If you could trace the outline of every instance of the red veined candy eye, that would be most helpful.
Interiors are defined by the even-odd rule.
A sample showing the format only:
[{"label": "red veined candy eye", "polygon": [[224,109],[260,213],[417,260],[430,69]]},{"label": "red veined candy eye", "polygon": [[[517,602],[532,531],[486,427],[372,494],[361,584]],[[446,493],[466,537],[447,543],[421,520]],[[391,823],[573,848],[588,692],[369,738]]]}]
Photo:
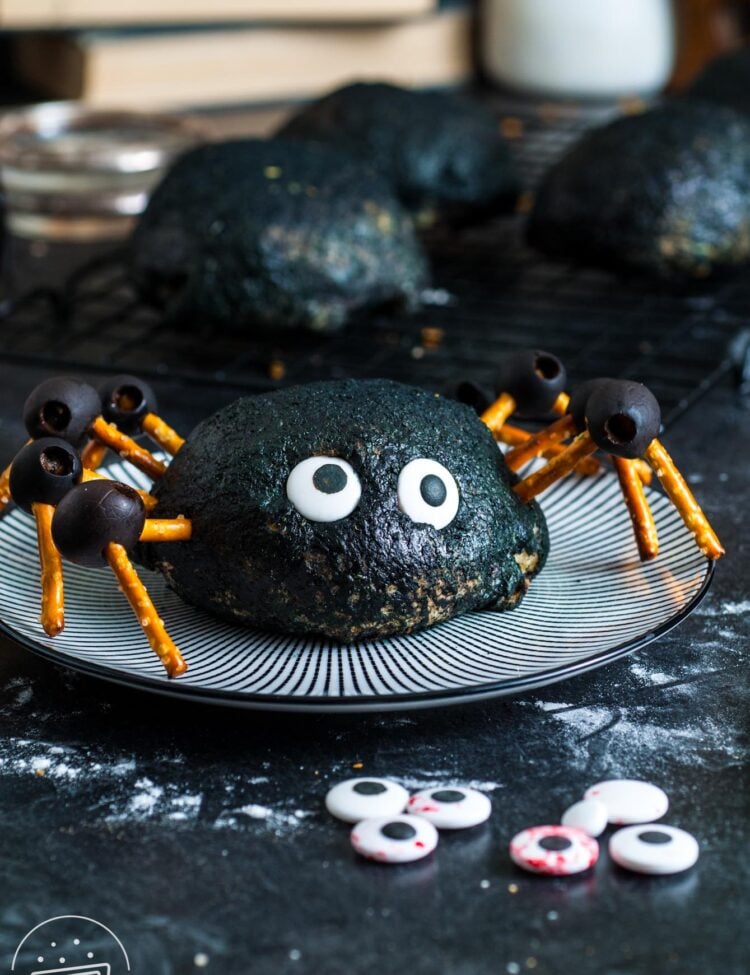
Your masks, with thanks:
[{"label": "red veined candy eye", "polygon": [[510,842],[510,856],[518,866],[530,872],[556,876],[565,876],[580,873],[592,867],[598,859],[599,847],[597,841],[579,829],[558,825],[544,825],[529,828],[517,834]]}]

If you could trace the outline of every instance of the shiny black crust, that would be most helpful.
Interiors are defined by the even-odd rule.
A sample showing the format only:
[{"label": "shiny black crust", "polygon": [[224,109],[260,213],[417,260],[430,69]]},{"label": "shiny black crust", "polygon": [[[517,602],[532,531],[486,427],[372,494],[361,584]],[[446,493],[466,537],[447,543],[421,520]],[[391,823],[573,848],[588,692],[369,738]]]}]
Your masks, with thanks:
[{"label": "shiny black crust", "polygon": [[285,327],[302,325],[318,330],[339,328],[356,309],[393,302],[416,307],[420,290],[428,283],[426,264],[409,217],[383,179],[363,163],[330,148],[277,141],[241,140],[198,147],[181,157],[158,186],[131,239],[130,260],[136,282],[145,297],[175,317],[198,322],[208,320],[238,327],[256,323]]},{"label": "shiny black crust", "polygon": [[80,565],[95,568],[100,566],[106,561],[104,551],[108,543],[113,542],[122,545],[128,552],[136,545],[144,524],[145,512],[143,502],[135,490],[125,485],[107,480],[96,480],[79,484],[65,495],[57,506],[52,523],[53,540],[63,558]]},{"label": "shiny black crust", "polygon": [[[341,640],[408,632],[478,607],[515,605],[547,555],[548,537],[540,507],[521,504],[509,487],[509,473],[488,430],[468,407],[395,382],[375,380],[319,383],[239,400],[199,425],[153,490],[160,500],[153,516],[166,518],[180,513],[193,519],[193,539],[190,543],[141,545],[138,556],[162,571],[170,584],[183,598],[218,615],[256,627],[298,633],[324,633]],[[361,479],[362,498],[350,517],[328,525],[304,520],[286,498],[287,475],[298,462],[312,455],[335,455],[350,462]],[[408,461],[421,456],[438,460],[454,474],[462,497],[456,519],[443,530],[413,523],[398,507],[396,486],[399,472]]]},{"label": "shiny black crust", "polygon": [[556,356],[540,350],[525,349],[516,352],[506,357],[498,370],[496,385],[498,395],[503,392],[509,393],[515,400],[518,414],[531,415],[548,412],[565,387],[567,378],[565,368]]},{"label": "shiny black crust", "polygon": [[704,277],[718,270],[750,261],[750,121],[731,111],[711,104],[684,100],[635,116],[623,118],[588,134],[548,173],[541,186],[528,228],[531,243],[552,256],[594,264],[631,267],[668,277]]},{"label": "shiny black crust", "polygon": [[474,100],[447,92],[417,92],[382,83],[358,83],[340,89],[304,108],[281,128],[279,136],[328,143],[362,156],[394,183],[403,202],[412,209],[424,212],[433,208],[451,217],[458,211],[502,206],[514,202],[518,192],[518,181],[507,144],[500,133],[497,118],[488,108]]},{"label": "shiny black crust", "polygon": [[750,46],[746,46],[711,62],[690,86],[685,93],[687,97],[706,100],[735,110],[750,116]]},{"label": "shiny black crust", "polygon": [[[107,421],[115,424],[123,432],[129,435],[134,435],[140,430],[143,419],[149,412],[157,412],[158,406],[155,394],[149,384],[135,376],[125,374],[116,376],[104,381],[98,388],[101,401],[102,414]],[[137,390],[141,398],[136,407],[131,410],[124,410],[118,403],[118,394],[125,389]]]},{"label": "shiny black crust", "polygon": [[[657,400],[645,385],[635,382],[620,380],[600,380],[592,390],[586,404],[586,416],[591,437],[600,448],[611,454],[627,458],[640,457],[651,442],[659,433],[661,422],[661,411]],[[633,435],[626,437],[616,435],[623,426],[615,422],[624,417],[629,421],[628,427],[632,424]]]},{"label": "shiny black crust", "polygon": [[[66,493],[80,481],[82,470],[82,464],[80,456],[76,450],[62,438],[43,437],[33,441],[22,448],[13,460],[10,473],[9,488],[13,501],[28,512],[32,512],[32,505],[37,502],[56,506]],[[50,469],[49,461],[52,461],[57,470]]]},{"label": "shiny black crust", "polygon": [[[66,377],[57,377],[41,382],[29,395],[23,407],[23,420],[30,437],[35,438],[46,436],[60,437],[79,448],[87,437],[92,421],[99,415],[101,408],[98,392],[91,386],[76,379]],[[58,422],[50,422],[44,409],[50,404],[58,404],[63,410],[55,409],[54,414]]]}]

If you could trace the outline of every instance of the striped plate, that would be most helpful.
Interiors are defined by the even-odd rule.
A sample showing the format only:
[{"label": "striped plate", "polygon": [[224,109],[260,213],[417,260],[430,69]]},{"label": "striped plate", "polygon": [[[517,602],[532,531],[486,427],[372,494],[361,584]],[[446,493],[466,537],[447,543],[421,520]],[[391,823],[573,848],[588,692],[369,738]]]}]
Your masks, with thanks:
[{"label": "striped plate", "polygon": [[[65,565],[66,629],[53,640],[45,636],[38,622],[39,588],[34,521],[16,508],[0,520],[0,626],[11,637],[42,656],[92,675],[159,692],[240,706],[284,710],[329,711],[404,709],[499,696],[549,684],[610,662],[648,643],[686,617],[706,593],[713,567],[699,552],[676,512],[659,492],[649,492],[662,546],[660,558],[646,566],[639,562],[629,522],[614,474],[607,471],[594,478],[568,478],[541,498],[551,532],[551,555],[519,609],[509,613],[477,612],[412,635],[344,646],[324,639],[261,633],[221,622],[183,603],[156,574],[142,573],[162,618],[190,664],[188,673],[170,682],[149,648],[129,608],[109,573]],[[149,487],[144,476],[113,463],[106,473],[139,487]]]}]

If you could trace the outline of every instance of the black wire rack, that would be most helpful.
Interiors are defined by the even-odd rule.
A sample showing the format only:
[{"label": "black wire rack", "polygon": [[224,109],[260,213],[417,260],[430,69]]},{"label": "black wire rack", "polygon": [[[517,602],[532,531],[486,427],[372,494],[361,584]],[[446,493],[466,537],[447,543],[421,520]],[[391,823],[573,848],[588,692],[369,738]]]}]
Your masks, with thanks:
[{"label": "black wire rack", "polygon": [[[732,368],[728,345],[745,323],[750,305],[750,282],[731,280],[678,294],[648,281],[549,262],[525,246],[522,212],[473,227],[435,232],[426,239],[433,263],[434,288],[424,294],[424,308],[413,317],[388,311],[356,322],[332,337],[308,333],[201,330],[165,320],[137,298],[120,254],[103,255],[74,276],[61,292],[37,292],[0,306],[0,363],[29,363],[78,372],[128,371],[152,378],[233,387],[240,391],[260,391],[291,383],[327,378],[384,376],[436,389],[465,377],[487,383],[505,352],[530,345],[550,350],[565,360],[573,383],[586,377],[606,375],[638,379],[650,385],[662,403],[665,424],[673,421]],[[613,107],[582,111],[573,107],[531,106],[504,102],[497,105],[501,126],[512,139],[527,187],[526,203],[539,176],[582,131],[613,113]]]}]

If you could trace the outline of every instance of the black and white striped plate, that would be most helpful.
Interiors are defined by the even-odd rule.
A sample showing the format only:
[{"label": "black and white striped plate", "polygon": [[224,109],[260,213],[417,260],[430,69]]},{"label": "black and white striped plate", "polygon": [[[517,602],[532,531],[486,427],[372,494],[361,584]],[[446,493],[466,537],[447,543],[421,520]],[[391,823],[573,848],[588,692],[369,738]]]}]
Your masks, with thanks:
[{"label": "black and white striped plate", "polygon": [[[551,556],[520,607],[509,613],[477,612],[412,635],[343,646],[327,640],[261,633],[224,623],[185,604],[167,588],[159,574],[142,573],[159,612],[190,665],[186,675],[170,682],[150,649],[130,609],[107,570],[95,571],[65,566],[66,628],[54,641],[43,633],[38,621],[39,591],[35,528],[31,518],[15,508],[0,520],[0,627],[21,644],[53,661],[100,677],[159,692],[240,706],[284,710],[334,711],[404,709],[505,695],[548,684],[602,665],[637,649],[673,627],[696,606],[708,589],[713,567],[699,552],[676,512],[658,491],[649,492],[663,550],[656,561],[641,565],[615,475],[607,471],[594,478],[567,478],[541,497],[551,534]],[[149,487],[143,476],[113,463],[107,474],[140,487]]]}]

